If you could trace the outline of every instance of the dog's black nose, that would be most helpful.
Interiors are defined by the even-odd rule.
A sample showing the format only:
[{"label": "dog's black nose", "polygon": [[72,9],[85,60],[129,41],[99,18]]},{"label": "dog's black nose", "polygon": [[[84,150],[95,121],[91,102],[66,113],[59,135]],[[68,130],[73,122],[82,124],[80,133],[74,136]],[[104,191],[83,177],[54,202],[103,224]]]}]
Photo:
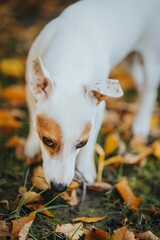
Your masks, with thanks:
[{"label": "dog's black nose", "polygon": [[51,185],[51,189],[56,192],[63,192],[67,190],[67,185],[59,183],[57,183],[54,181],[53,181],[49,184]]}]

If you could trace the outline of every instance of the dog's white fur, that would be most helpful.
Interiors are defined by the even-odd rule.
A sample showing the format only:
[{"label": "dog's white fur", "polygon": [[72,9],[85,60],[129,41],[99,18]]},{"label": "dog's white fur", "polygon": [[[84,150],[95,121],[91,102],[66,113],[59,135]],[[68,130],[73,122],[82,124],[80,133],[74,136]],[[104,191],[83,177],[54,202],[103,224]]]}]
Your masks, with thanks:
[{"label": "dog's white fur", "polygon": [[[94,147],[99,130],[103,117],[103,113],[105,106],[103,100],[98,104],[93,94],[93,90],[111,96],[121,96],[122,92],[119,85],[116,83],[117,89],[114,87],[108,88],[107,81],[105,85],[105,80],[113,67],[124,59],[130,52],[135,51],[141,54],[143,61],[143,66],[137,61],[134,62],[132,70],[140,95],[139,110],[133,126],[133,133],[146,137],[149,132],[150,119],[153,108],[160,76],[160,0],[83,0],[69,7],[56,19],[50,22],[42,31],[36,39],[31,48],[27,61],[26,78],[29,83],[27,89],[27,100],[30,113],[30,119],[31,123],[35,123],[35,116],[39,114],[44,114],[57,122],[60,126],[62,131],[63,147],[61,152],[58,156],[54,157],[48,153],[39,139],[35,128],[35,124],[31,125],[29,135],[26,143],[25,150],[26,155],[33,156],[39,152],[41,146],[45,176],[48,182],[53,181],[67,185],[70,183],[74,175],[75,167],[79,170],[88,182],[93,182],[96,176],[96,174],[93,158]],[[76,143],[81,134],[83,128],[86,123],[91,123],[92,127],[87,145],[81,149],[75,149]],[[41,69],[39,76],[33,70],[33,59]],[[47,84],[42,87],[43,83],[43,79],[47,80]],[[42,84],[38,85],[38,77]],[[35,105],[35,98],[37,102]]]}]

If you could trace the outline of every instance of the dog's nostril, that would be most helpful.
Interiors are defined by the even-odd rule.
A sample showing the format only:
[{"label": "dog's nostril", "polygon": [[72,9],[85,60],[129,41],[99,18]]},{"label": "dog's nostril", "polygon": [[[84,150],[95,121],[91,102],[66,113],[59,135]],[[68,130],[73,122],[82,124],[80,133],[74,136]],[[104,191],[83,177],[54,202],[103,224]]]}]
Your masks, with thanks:
[{"label": "dog's nostril", "polygon": [[57,183],[53,181],[49,184],[51,185],[51,189],[56,192],[63,192],[67,190],[67,185],[61,184],[62,183]]}]

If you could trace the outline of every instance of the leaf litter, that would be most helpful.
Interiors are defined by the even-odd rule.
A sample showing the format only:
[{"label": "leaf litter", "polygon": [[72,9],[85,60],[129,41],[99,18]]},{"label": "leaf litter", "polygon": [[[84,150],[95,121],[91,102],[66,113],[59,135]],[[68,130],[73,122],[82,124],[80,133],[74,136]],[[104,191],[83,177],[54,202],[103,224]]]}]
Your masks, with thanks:
[{"label": "leaf litter", "polygon": [[[82,239],[83,234],[89,240],[98,240],[109,239],[111,240],[154,239],[158,240],[160,235],[160,211],[158,198],[160,193],[157,188],[154,188],[155,198],[151,196],[153,192],[149,190],[149,186],[145,187],[142,183],[143,178],[153,186],[160,184],[160,179],[156,170],[158,169],[160,156],[160,118],[158,114],[157,105],[151,121],[150,141],[148,142],[138,138],[132,138],[131,127],[136,109],[136,104],[122,99],[118,100],[108,99],[107,104],[108,111],[105,114],[105,120],[102,127],[98,142],[95,148],[97,160],[97,165],[98,175],[95,183],[87,185],[87,192],[84,201],[81,203],[80,199],[82,194],[82,185],[83,181],[71,183],[67,191],[59,196],[50,192],[50,187],[44,177],[40,155],[33,159],[24,159],[24,165],[31,168],[31,172],[28,176],[27,183],[20,189],[16,199],[12,199],[12,192],[6,200],[0,195],[0,236],[18,236],[20,240],[38,236],[38,231],[33,234],[37,221],[42,229],[47,229],[44,224],[51,226],[51,230],[47,231],[49,236],[66,236],[70,239]],[[23,132],[26,126],[20,119],[25,117],[25,96],[24,83],[22,79],[24,76],[24,60],[26,56],[26,50],[23,44],[21,51],[23,56],[12,56],[8,57],[8,49],[0,49],[0,52],[3,56],[0,61],[0,70],[2,77],[6,80],[7,84],[0,85],[0,100],[2,100],[2,107],[0,110],[0,130],[2,133],[5,141],[1,149],[1,155],[6,150],[9,155],[14,147],[17,156],[13,156],[15,163],[18,158],[25,158],[22,154],[24,143],[24,137],[26,137]],[[121,79],[121,83],[126,91],[131,92],[134,86],[131,76],[126,73],[120,65],[111,72],[111,77]],[[31,36],[25,34],[27,41],[32,42],[33,36],[41,26],[37,23],[34,27],[30,26],[32,32]],[[47,0],[45,10],[43,4],[39,5],[41,15],[51,11],[49,0]],[[25,7],[30,11],[33,11],[33,7],[36,2],[31,4],[29,0]],[[23,29],[18,23],[18,20],[14,21],[11,16],[9,22],[17,25],[17,29]],[[16,38],[22,39],[24,31],[18,31]],[[6,13],[11,11],[9,3],[5,10]],[[84,223],[70,224],[72,220]],[[11,25],[6,27],[6,31],[11,30]],[[4,34],[2,38],[7,40],[8,36]],[[14,200],[14,204],[11,204],[10,199]],[[41,239],[44,236],[40,235],[37,239]],[[29,191],[27,189],[26,184],[30,186]],[[13,50],[16,52],[16,44]],[[66,214],[65,218],[62,212]],[[61,5],[61,9],[65,6]],[[144,194],[148,192],[148,196]],[[0,194],[3,193],[0,189]],[[132,96],[135,98],[136,94]]]}]

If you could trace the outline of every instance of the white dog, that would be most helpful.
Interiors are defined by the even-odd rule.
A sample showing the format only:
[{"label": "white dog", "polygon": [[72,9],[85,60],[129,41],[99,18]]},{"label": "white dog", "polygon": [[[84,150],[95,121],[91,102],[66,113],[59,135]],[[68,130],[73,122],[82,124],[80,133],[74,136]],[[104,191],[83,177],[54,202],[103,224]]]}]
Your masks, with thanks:
[{"label": "white dog", "polygon": [[106,96],[119,97],[123,94],[120,86],[117,80],[111,80],[107,79],[111,69],[133,51],[140,53],[143,60],[143,66],[136,61],[133,66],[133,71],[140,95],[139,111],[136,117],[133,127],[133,133],[141,135],[145,137],[148,135],[150,119],[153,108],[160,75],[160,0],[84,0],[76,3],[67,8],[58,18],[50,22],[42,31],[36,39],[31,48],[27,61],[26,76],[28,84],[27,89],[27,99],[30,115],[30,122],[32,123],[25,148],[25,154],[32,157],[38,153],[41,148],[45,178],[52,188],[58,191],[64,191],[73,178],[76,168],[83,176],[87,182],[93,182],[97,176],[93,159],[95,142],[102,122],[105,105],[103,100]]}]

